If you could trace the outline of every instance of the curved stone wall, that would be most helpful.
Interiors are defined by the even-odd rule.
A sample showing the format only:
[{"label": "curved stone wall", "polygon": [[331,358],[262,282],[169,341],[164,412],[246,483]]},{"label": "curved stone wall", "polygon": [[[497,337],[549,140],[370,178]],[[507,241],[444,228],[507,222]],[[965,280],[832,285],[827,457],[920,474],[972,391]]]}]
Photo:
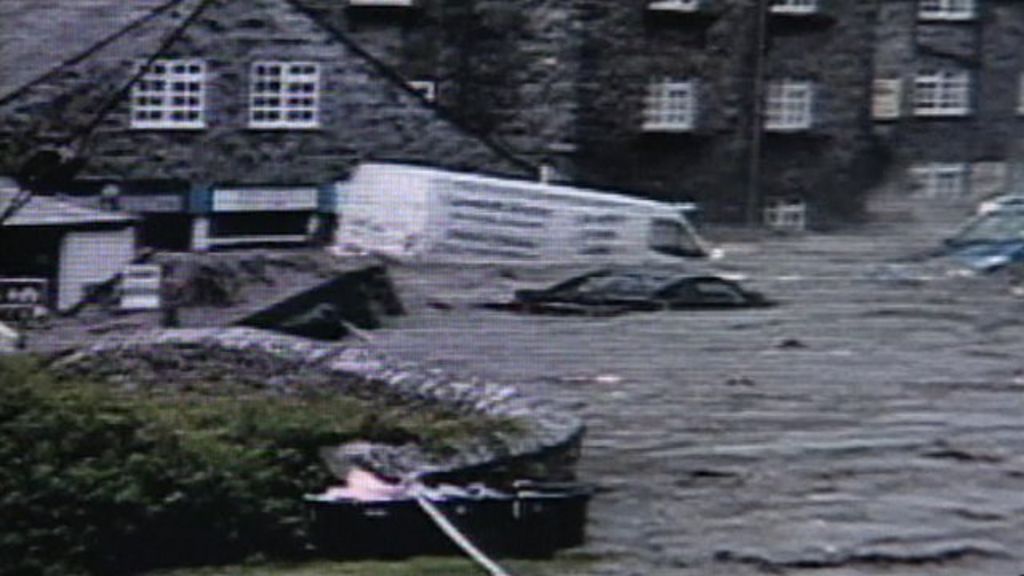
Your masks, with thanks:
[{"label": "curved stone wall", "polygon": [[226,374],[287,396],[292,384],[315,385],[364,398],[382,398],[394,402],[442,406],[461,414],[513,420],[515,431],[501,432],[498,439],[473,439],[460,446],[453,456],[440,459],[411,445],[394,446],[357,443],[323,450],[326,463],[340,475],[348,465],[359,465],[388,476],[441,480],[469,480],[492,476],[569,479],[580,448],[585,427],[576,416],[552,409],[541,399],[529,396],[513,386],[454,377],[439,370],[396,361],[366,345],[331,344],[247,328],[216,328],[154,331],[111,336],[85,348],[56,359],[50,365],[58,374],[97,377],[112,381],[163,385],[202,374]]}]

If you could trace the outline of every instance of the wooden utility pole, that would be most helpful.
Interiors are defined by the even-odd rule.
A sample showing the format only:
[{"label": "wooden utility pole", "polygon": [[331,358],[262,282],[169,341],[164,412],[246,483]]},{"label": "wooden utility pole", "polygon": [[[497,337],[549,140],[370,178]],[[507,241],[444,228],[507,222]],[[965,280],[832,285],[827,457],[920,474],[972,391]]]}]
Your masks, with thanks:
[{"label": "wooden utility pole", "polygon": [[768,0],[754,0],[755,18],[755,42],[752,74],[752,104],[749,155],[746,206],[746,224],[752,228],[759,223],[759,211],[761,200],[761,192],[760,188],[765,97],[764,90],[764,72],[767,30]]}]

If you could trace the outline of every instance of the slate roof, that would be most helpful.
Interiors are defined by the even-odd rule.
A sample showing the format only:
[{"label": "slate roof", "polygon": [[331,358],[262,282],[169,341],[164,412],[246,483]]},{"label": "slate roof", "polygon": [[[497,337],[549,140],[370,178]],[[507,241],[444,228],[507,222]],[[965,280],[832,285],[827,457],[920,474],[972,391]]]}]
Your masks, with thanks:
[{"label": "slate roof", "polygon": [[[134,81],[120,69],[103,69],[98,77],[91,70],[85,76],[89,81],[61,94],[61,99],[51,99],[44,109],[38,106],[31,93],[45,93],[71,78],[84,74],[90,61],[123,58],[157,57],[192,27],[207,8],[228,5],[207,0],[0,0],[0,106],[20,106],[19,102],[32,101],[35,111],[24,108],[17,119],[20,124],[10,132],[50,136],[67,131],[79,143],[88,137],[125,96],[126,82]],[[464,126],[435,105],[419,102],[439,124],[444,124],[454,138],[445,141],[455,147],[460,141],[473,141],[476,157],[462,163],[486,166],[482,171],[530,176],[536,168],[532,163],[501,144]],[[421,99],[396,71],[367,52],[342,31],[332,27],[297,0],[276,0],[302,15],[320,35],[326,35],[355,57],[393,101],[395,90]],[[442,164],[450,158],[429,144],[430,139],[417,139],[418,145],[409,146],[397,153],[381,151],[379,159],[432,164],[443,158]],[[425,121],[421,115],[381,139],[385,148],[416,132]],[[41,121],[26,125],[24,119],[33,117]],[[134,175],[118,173],[122,178]],[[146,173],[146,177],[164,176]],[[252,0],[229,0],[243,3]]]},{"label": "slate roof", "polygon": [[169,0],[1,0],[0,5],[0,99],[61,66],[102,41],[112,36],[166,4]]}]

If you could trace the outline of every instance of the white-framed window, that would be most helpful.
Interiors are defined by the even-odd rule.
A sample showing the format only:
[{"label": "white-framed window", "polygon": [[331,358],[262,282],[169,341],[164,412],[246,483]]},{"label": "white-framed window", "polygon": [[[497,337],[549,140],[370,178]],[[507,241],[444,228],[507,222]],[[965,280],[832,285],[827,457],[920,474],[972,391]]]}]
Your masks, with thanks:
[{"label": "white-framed window", "polygon": [[918,9],[918,17],[922,20],[972,20],[975,16],[975,0],[919,0]]},{"label": "white-framed window", "polygon": [[687,12],[695,12],[699,10],[701,4],[701,0],[653,0],[648,3],[648,9],[654,11]]},{"label": "white-framed window", "polygon": [[319,126],[320,82],[320,65],[312,62],[261,61],[252,63],[250,78],[250,93],[249,124],[250,128],[293,129],[315,128]]},{"label": "white-framed window", "polygon": [[801,231],[806,230],[807,210],[806,202],[801,197],[776,197],[767,199],[765,203],[763,215],[765,225],[772,229],[780,230]]},{"label": "white-framed window", "polygon": [[915,195],[929,199],[953,199],[965,197],[968,191],[969,173],[968,165],[964,163],[926,163],[912,166],[910,170],[911,182]]},{"label": "white-framed window", "polygon": [[689,131],[694,128],[696,117],[697,95],[697,83],[692,80],[658,80],[650,83],[645,101],[643,117],[643,130],[648,131],[668,131],[672,132]]},{"label": "white-framed window", "polygon": [[771,13],[784,14],[811,14],[817,12],[817,0],[773,0],[770,7]]},{"label": "white-framed window", "polygon": [[1019,74],[1018,87],[1018,94],[1017,113],[1024,116],[1024,72]]},{"label": "white-framed window", "polygon": [[427,102],[436,102],[437,92],[436,82],[428,80],[413,80],[407,82],[407,85],[414,91],[421,95]]},{"label": "white-framed window", "polygon": [[971,80],[970,73],[966,71],[929,71],[920,73],[915,77],[914,88],[914,114],[920,116],[964,116],[971,113]]},{"label": "white-framed window", "polygon": [[143,68],[131,89],[131,127],[139,129],[205,129],[205,62],[198,60],[159,59],[139,65]]},{"label": "white-framed window", "polygon": [[872,117],[876,120],[888,120],[900,118],[901,113],[903,81],[898,78],[875,78],[873,86]]},{"label": "white-framed window", "polygon": [[791,80],[779,80],[769,82],[767,89],[765,107],[764,129],[770,131],[794,131],[807,130],[812,126],[813,114],[814,85],[811,81]]}]

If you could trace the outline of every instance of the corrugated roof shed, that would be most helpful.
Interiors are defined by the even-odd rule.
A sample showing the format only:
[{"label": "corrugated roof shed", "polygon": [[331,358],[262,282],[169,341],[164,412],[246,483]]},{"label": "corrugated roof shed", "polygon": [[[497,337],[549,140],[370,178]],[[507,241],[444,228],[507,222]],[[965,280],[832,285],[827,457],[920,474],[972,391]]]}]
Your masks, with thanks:
[{"label": "corrugated roof shed", "polygon": [[0,99],[43,75],[165,4],[168,0],[0,0]]}]

